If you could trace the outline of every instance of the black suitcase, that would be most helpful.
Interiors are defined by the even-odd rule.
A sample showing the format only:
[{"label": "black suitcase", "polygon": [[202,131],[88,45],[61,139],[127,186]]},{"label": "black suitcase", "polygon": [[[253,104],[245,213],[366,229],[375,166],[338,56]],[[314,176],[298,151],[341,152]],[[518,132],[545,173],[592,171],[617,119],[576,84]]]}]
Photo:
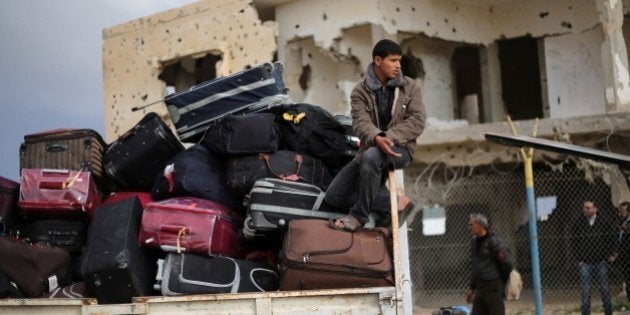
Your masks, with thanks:
[{"label": "black suitcase", "polygon": [[185,196],[202,198],[223,204],[235,210],[244,210],[242,202],[233,197],[229,192],[227,186],[225,170],[225,161],[221,158],[216,156],[200,144],[196,144],[178,154],[169,162],[163,171],[158,173],[153,184],[151,195],[154,200],[160,200],[174,197]]},{"label": "black suitcase", "polygon": [[292,182],[271,178],[264,178],[256,181],[247,199],[248,212],[243,229],[243,235],[248,238],[259,235],[259,232],[266,232],[286,228],[288,222],[294,219],[316,218],[325,219],[334,219],[339,218],[345,215],[339,209],[335,209],[325,203],[324,200],[325,193],[319,188],[313,185],[305,183]]},{"label": "black suitcase", "polygon": [[277,291],[279,283],[278,274],[268,265],[260,262],[237,259],[227,257],[169,253],[164,260],[162,277],[160,286],[162,295],[167,296],[194,294],[206,294]]},{"label": "black suitcase", "polygon": [[245,113],[261,111],[277,105],[290,103],[290,99],[286,93],[287,91],[282,78],[283,66],[280,62],[267,63],[227,76],[217,78],[194,86],[185,91],[175,93],[167,96],[164,100],[172,120],[175,125],[177,134],[180,140],[184,142],[198,142],[210,123],[230,113]]},{"label": "black suitcase", "polygon": [[263,178],[278,178],[291,181],[295,181],[307,183],[315,185],[325,190],[332,180],[332,176],[328,168],[322,161],[307,154],[303,154],[292,151],[280,150],[273,153],[243,156],[230,158],[227,162],[226,172],[229,191],[237,197],[241,198],[250,192],[256,180]]},{"label": "black suitcase", "polygon": [[71,253],[80,253],[84,248],[86,242],[87,222],[78,220],[39,220],[26,224],[20,231],[20,235],[23,240],[32,243],[41,243],[50,245],[60,247]]},{"label": "black suitcase", "polygon": [[108,175],[120,189],[129,190],[150,191],[157,173],[163,170],[166,163],[178,153],[184,150],[183,146],[159,115],[153,112],[149,112],[130,130],[125,133],[108,146],[104,154],[105,169]]},{"label": "black suitcase", "polygon": [[123,303],[130,303],[133,296],[149,296],[152,291],[152,283],[155,272],[155,261],[152,254],[138,244],[139,230],[143,208],[135,196],[98,207],[88,229],[87,243],[82,260],[81,271],[89,296],[97,298],[98,302],[102,304]]},{"label": "black suitcase", "polygon": [[20,170],[25,169],[64,169],[73,170],[90,171],[100,189],[107,190],[111,188],[112,184],[108,179],[104,169],[103,155],[106,145],[101,135],[93,129],[84,128],[82,129],[58,129],[50,130],[39,133],[29,134],[24,136],[24,141],[20,146]]}]

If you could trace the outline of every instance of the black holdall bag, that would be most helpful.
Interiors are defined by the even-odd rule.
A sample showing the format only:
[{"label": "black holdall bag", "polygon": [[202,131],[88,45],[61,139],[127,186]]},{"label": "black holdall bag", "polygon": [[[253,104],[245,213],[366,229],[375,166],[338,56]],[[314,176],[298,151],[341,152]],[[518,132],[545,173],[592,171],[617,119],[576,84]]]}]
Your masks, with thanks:
[{"label": "black holdall bag", "polygon": [[252,155],[230,158],[227,162],[226,172],[229,191],[235,196],[241,198],[248,194],[258,179],[265,178],[279,178],[285,180],[301,182],[312,184],[324,190],[326,189],[332,180],[332,176],[326,165],[319,159],[306,154],[283,150],[280,150],[273,153],[261,153],[257,155]]},{"label": "black holdall bag", "polygon": [[31,243],[38,243],[47,244],[60,247],[71,253],[77,253],[82,251],[86,243],[87,226],[87,222],[79,220],[69,220],[57,219],[55,220],[39,220],[27,223],[20,231],[22,239]]},{"label": "black holdall bag", "polygon": [[[217,256],[209,256],[181,253],[169,253],[165,259],[160,287],[162,295],[167,296],[194,294],[206,294],[277,291],[279,284],[279,277],[276,271],[265,263],[254,261]],[[158,282],[160,275],[158,270]]]},{"label": "black holdall bag", "polygon": [[230,114],[220,120],[215,122],[207,129],[201,142],[207,149],[216,154],[227,157],[260,153],[261,152],[274,152],[278,150],[280,143],[280,134],[277,126],[275,122],[275,114],[267,112],[261,112],[242,115]]},{"label": "black holdall bag", "polygon": [[221,158],[210,152],[202,144],[196,144],[179,153],[165,166],[163,171],[158,173],[154,181],[150,196],[155,200],[161,200],[173,197],[186,196],[201,198],[221,203],[235,210],[244,210],[243,204],[229,193],[227,185],[225,167],[225,161]]}]

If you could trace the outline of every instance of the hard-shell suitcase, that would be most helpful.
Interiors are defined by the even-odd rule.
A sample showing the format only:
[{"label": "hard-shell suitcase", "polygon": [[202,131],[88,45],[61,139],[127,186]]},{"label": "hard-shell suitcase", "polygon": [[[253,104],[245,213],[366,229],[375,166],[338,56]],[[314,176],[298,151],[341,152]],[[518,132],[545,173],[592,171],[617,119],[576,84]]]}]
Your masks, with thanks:
[{"label": "hard-shell suitcase", "polygon": [[172,120],[175,125],[178,136],[182,142],[198,142],[210,123],[228,114],[234,113],[238,114],[261,111],[277,105],[290,103],[290,99],[286,93],[287,91],[282,78],[283,67],[282,63],[267,63],[230,75],[210,80],[194,86],[185,91],[178,92],[167,96],[165,101]]},{"label": "hard-shell suitcase", "polygon": [[266,232],[286,228],[288,222],[295,219],[317,218],[329,220],[339,218],[345,215],[339,209],[335,209],[325,203],[324,200],[325,192],[316,186],[305,183],[294,182],[271,178],[264,178],[256,181],[246,200],[248,209],[248,213],[244,223],[243,234],[247,237],[257,236],[257,232]]},{"label": "hard-shell suitcase", "polygon": [[100,304],[123,303],[130,303],[133,296],[146,296],[152,293],[152,284],[155,273],[155,265],[156,257],[138,244],[139,229],[143,208],[136,197],[125,199],[98,207],[88,229],[87,244],[85,249],[81,266],[81,271],[89,297],[96,297]]},{"label": "hard-shell suitcase", "polygon": [[0,176],[0,236],[11,235],[16,231],[20,223],[20,217],[17,208],[17,204],[19,196],[19,183],[10,179]]},{"label": "hard-shell suitcase", "polygon": [[359,229],[354,232],[350,232],[330,227],[328,221],[315,219],[292,220],[288,226],[280,256],[280,269],[281,275],[280,290],[324,289],[370,287],[379,286],[393,286],[393,264],[390,252],[390,239],[385,229]]},{"label": "hard-shell suitcase", "polygon": [[36,169],[61,169],[91,171],[92,175],[101,189],[108,189],[111,185],[107,178],[103,166],[103,155],[106,145],[101,135],[93,129],[58,129],[50,130],[39,133],[29,134],[24,136],[24,140],[20,147],[20,170],[25,168]]},{"label": "hard-shell suitcase", "polygon": [[24,227],[20,229],[20,237],[24,240],[31,243],[40,243],[60,247],[71,253],[77,253],[83,250],[86,242],[87,222],[78,220],[39,220],[33,222],[27,223]]},{"label": "hard-shell suitcase", "polygon": [[25,215],[40,218],[67,218],[90,219],[96,207],[100,205],[102,198],[101,192],[93,180],[90,172],[85,171],[42,169],[23,169],[20,181],[20,194],[18,203]]},{"label": "hard-shell suitcase", "polygon": [[241,198],[250,192],[256,180],[263,178],[276,178],[313,184],[325,190],[331,182],[332,178],[327,166],[321,160],[306,154],[299,153],[292,151],[280,150],[273,153],[261,153],[257,155],[252,155],[230,158],[227,162],[226,172],[229,191],[234,195]]},{"label": "hard-shell suitcase", "polygon": [[240,237],[238,232],[242,225],[243,218],[227,207],[216,202],[194,197],[175,197],[168,199],[149,203],[143,213],[139,241],[142,246],[150,248],[159,248],[165,251],[176,251],[209,255],[220,255],[240,258],[245,254],[246,245]]},{"label": "hard-shell suitcase", "polygon": [[16,283],[19,289],[28,297],[39,297],[46,292],[52,291],[59,286],[64,286],[70,284],[72,276],[71,267],[71,258],[69,253],[62,248],[41,244],[30,244],[21,240],[14,239],[6,237],[0,237],[0,271]]},{"label": "hard-shell suitcase", "polygon": [[226,257],[169,253],[165,258],[162,276],[161,289],[162,294],[166,296],[193,294],[255,292],[276,291],[278,287],[278,276],[275,270],[266,264],[258,262]]},{"label": "hard-shell suitcase", "polygon": [[178,153],[184,150],[183,146],[159,115],[153,112],[149,112],[131,129],[122,135],[115,141],[108,146],[104,154],[104,166],[107,174],[120,190],[127,190],[150,191],[154,180],[158,172],[162,171],[167,162]]},{"label": "hard-shell suitcase", "polygon": [[152,187],[151,195],[156,200],[160,200],[172,197],[185,196],[196,197],[210,200],[218,202],[238,211],[244,210],[242,201],[233,197],[229,192],[227,186],[225,170],[225,161],[221,158],[210,152],[202,144],[196,144],[176,155],[165,167],[163,172],[158,173]]}]

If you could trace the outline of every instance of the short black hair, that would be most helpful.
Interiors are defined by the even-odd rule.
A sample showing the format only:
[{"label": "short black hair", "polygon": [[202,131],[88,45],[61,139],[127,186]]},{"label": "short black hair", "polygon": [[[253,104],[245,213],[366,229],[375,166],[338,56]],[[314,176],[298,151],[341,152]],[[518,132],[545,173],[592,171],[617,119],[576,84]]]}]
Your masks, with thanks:
[{"label": "short black hair", "polygon": [[402,55],[402,50],[399,44],[391,40],[387,39],[383,39],[378,42],[374,45],[372,52],[372,58],[378,57],[385,58],[390,55]]}]

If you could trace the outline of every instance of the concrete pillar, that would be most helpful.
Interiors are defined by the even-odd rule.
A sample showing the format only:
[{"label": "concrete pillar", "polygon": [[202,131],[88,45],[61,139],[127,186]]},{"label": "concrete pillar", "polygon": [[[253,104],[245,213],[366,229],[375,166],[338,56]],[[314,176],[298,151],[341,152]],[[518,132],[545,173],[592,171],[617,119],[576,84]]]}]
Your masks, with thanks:
[{"label": "concrete pillar", "polygon": [[483,107],[484,122],[487,123],[505,121],[506,119],[506,113],[503,101],[501,96],[502,90],[500,67],[500,64],[498,54],[498,46],[494,42],[480,49],[481,80],[482,80]]},{"label": "concrete pillar", "polygon": [[604,72],[604,81],[606,94],[606,113],[630,111],[630,76],[628,70],[628,56],[622,31],[623,19],[624,21],[622,0],[595,0],[604,36],[604,40],[602,44],[602,61]]}]

